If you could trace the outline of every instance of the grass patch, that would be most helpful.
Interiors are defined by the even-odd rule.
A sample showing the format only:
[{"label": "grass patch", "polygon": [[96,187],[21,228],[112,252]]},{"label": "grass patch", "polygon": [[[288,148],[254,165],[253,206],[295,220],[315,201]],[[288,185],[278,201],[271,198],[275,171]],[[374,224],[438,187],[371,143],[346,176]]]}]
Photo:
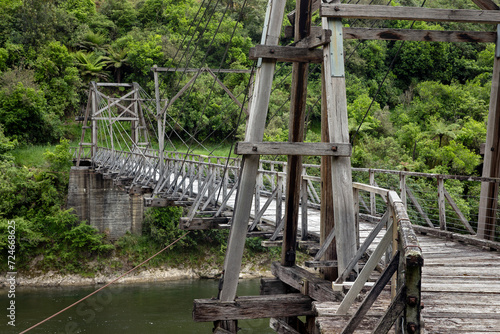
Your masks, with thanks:
[{"label": "grass patch", "polygon": [[47,150],[53,151],[56,145],[39,145],[37,146],[27,146],[19,147],[15,149],[11,152],[14,157],[16,166],[38,167],[43,167],[48,165],[43,155]]}]

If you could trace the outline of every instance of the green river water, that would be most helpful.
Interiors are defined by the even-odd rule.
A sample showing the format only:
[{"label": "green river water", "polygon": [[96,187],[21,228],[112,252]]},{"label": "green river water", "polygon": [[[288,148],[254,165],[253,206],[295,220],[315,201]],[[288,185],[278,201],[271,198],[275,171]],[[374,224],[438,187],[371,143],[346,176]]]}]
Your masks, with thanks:
[{"label": "green river water", "polygon": [[[32,330],[27,333],[85,333],[108,334],[145,333],[165,333],[170,334],[193,333],[211,333],[212,323],[195,323],[192,319],[193,298],[210,298],[217,295],[218,280],[184,280],[179,281],[116,285],[108,287],[89,299]],[[15,295],[15,328],[8,325],[8,308],[10,300],[5,289],[1,290],[0,304],[3,308],[0,333],[19,333],[71,304],[100,287],[80,287],[40,288],[17,287]],[[276,333],[269,328],[268,318],[248,321],[239,321],[240,333]],[[259,279],[240,281],[237,295],[259,295]]]}]

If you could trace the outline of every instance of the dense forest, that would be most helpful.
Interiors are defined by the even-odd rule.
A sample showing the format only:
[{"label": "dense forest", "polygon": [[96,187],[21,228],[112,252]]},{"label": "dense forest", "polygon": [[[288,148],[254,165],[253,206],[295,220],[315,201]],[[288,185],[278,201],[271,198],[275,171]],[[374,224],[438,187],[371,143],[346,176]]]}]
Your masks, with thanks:
[{"label": "dense forest", "polygon": [[[7,249],[7,223],[15,218],[19,242],[17,247],[28,256],[45,255],[38,265],[43,269],[59,265],[71,271],[81,265],[76,259],[83,253],[103,254],[121,246],[111,244],[87,225],[81,224],[64,206],[70,161],[67,148],[78,135],[73,119],[85,108],[89,81],[136,82],[153,95],[152,66],[171,67],[249,69],[256,64],[248,58],[249,49],[260,42],[266,1],[157,0],[0,0],[0,175],[0,248]],[[345,40],[345,53],[349,130],[354,141],[353,166],[451,174],[479,175],[481,168],[480,146],[485,140],[490,88],[495,45],[490,44]],[[243,134],[244,121],[238,124],[240,109],[229,107],[231,99],[206,78],[201,78],[182,102],[173,105],[169,112],[178,125],[208,144],[234,140]],[[265,140],[286,141],[291,78],[291,63],[277,64]],[[318,65],[310,65],[306,141],[319,141],[321,73]],[[345,20],[344,25],[353,26],[446,30],[494,30],[495,26],[482,26],[470,24],[410,22],[406,21],[372,22]],[[375,4],[477,9],[471,0],[391,0],[370,1]],[[151,212],[146,224],[146,235],[161,244],[177,233],[157,212]],[[43,162],[36,166],[22,165],[15,156],[16,150],[32,146],[57,145],[44,154]],[[242,100],[248,93],[249,74],[218,74],[224,84]],[[172,97],[190,78],[186,73],[168,73],[161,76],[161,95]],[[209,234],[192,238],[187,244],[222,237]],[[145,246],[148,241],[131,240],[129,236],[119,242]],[[454,192],[457,197],[465,190],[458,185]],[[168,213],[173,223],[180,212]],[[280,42],[284,45],[294,42],[283,37]],[[293,10],[295,2],[289,1],[287,11]],[[313,18],[316,24],[321,23],[317,12]]]}]

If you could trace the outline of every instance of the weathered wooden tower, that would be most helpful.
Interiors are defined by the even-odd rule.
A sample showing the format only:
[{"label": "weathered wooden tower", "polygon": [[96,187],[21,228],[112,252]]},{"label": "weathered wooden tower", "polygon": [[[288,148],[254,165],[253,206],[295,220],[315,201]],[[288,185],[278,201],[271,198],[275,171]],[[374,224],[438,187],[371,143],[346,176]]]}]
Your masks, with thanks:
[{"label": "weathered wooden tower", "polygon": [[[466,32],[421,31],[385,29],[347,29],[342,26],[342,18],[471,22],[496,24],[500,23],[496,4],[490,0],[473,0],[482,10],[453,10],[407,7],[341,4],[340,0],[327,1],[297,0],[295,12],[289,17],[294,26],[291,33],[295,40],[294,46],[278,46],[285,6],[285,0],[269,0],[261,44],[250,51],[251,58],[259,60],[244,144],[237,147],[237,153],[243,155],[243,164],[224,267],[222,286],[218,301],[195,304],[195,317],[205,311],[204,321],[214,319],[216,333],[236,333],[237,325],[230,313],[236,309],[231,305],[235,299],[259,163],[259,156],[265,154],[279,154],[288,156],[281,262],[273,264],[272,270],[278,278],[287,276],[298,282],[297,288],[302,295],[275,295],[258,299],[238,299],[251,317],[280,317],[274,327],[288,333],[314,333],[313,324],[309,317],[305,324],[295,318],[299,315],[313,315],[307,307],[308,297],[334,301],[343,300],[336,314],[344,314],[361,289],[355,283],[345,298],[323,283],[335,280],[339,274],[343,280],[355,269],[358,260],[356,196],[353,192],[344,69],[343,40],[348,34],[350,38],[365,39],[432,41],[452,42],[457,41],[491,42],[491,36]],[[375,333],[388,326],[387,332],[398,317],[404,314],[402,322],[397,322],[396,329],[404,328],[411,333],[420,333],[420,279],[422,262],[421,251],[400,198],[384,192],[389,207],[381,221],[393,221],[376,252],[382,254],[392,241],[392,260],[382,276],[386,285],[397,270],[397,279],[393,277],[392,292],[394,309],[389,309],[375,329]],[[335,265],[323,270],[324,281],[308,278],[295,266],[302,163],[302,155],[322,155],[321,250],[324,260],[336,260]],[[288,143],[262,143],[276,61],[293,62],[293,70]],[[308,70],[310,62],[322,63],[322,143],[303,143]],[[497,49],[493,82],[487,145],[492,153],[486,155],[485,176],[498,176],[498,119],[499,53]],[[486,210],[496,209],[498,185],[493,183],[484,187],[490,198]],[[495,228],[495,221],[486,219],[477,231],[485,237]],[[323,27],[311,27],[311,14],[319,8]],[[284,293],[289,288],[278,283],[267,290]],[[365,269],[376,265],[370,262],[365,265]],[[384,286],[374,289],[379,294]],[[379,188],[369,190],[381,194]],[[363,270],[360,276],[370,275]],[[366,314],[366,307],[358,309]],[[345,328],[356,328],[351,323]],[[353,332],[344,328],[345,333]],[[223,317],[220,312],[228,312]]]}]

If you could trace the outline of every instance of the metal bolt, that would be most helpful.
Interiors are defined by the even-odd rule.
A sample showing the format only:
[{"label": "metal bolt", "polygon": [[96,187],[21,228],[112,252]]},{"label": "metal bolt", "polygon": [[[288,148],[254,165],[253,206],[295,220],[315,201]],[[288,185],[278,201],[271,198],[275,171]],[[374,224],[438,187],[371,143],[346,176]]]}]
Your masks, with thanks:
[{"label": "metal bolt", "polygon": [[417,329],[417,325],[414,323],[408,323],[407,325],[407,329],[409,333],[416,333]]},{"label": "metal bolt", "polygon": [[255,146],[253,146],[252,149],[252,151],[256,152],[257,151],[257,147]]},{"label": "metal bolt", "polygon": [[275,50],[274,49],[270,49],[270,53],[273,54],[275,53]]},{"label": "metal bolt", "polygon": [[411,306],[415,306],[417,305],[417,301],[418,301],[417,297],[411,296],[409,296],[408,299],[408,305]]},{"label": "metal bolt", "polygon": [[331,149],[332,151],[336,152],[338,148],[337,146],[332,146]]},{"label": "metal bolt", "polygon": [[340,11],[340,7],[339,6],[335,6],[334,9],[336,11]]}]

